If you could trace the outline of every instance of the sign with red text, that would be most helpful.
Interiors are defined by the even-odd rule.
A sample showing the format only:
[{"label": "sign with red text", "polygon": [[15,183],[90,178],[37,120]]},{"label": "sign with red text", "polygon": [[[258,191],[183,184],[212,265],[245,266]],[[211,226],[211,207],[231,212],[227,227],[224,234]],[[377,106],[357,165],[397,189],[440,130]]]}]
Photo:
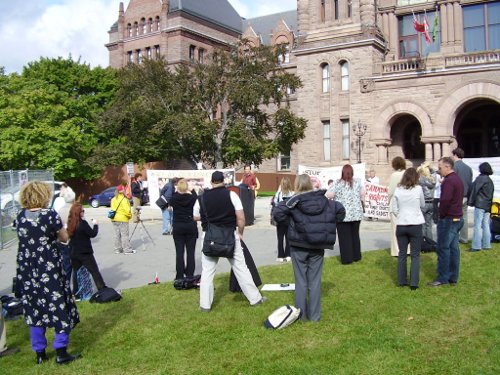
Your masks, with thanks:
[{"label": "sign with red text", "polygon": [[389,209],[388,187],[369,183],[370,182],[365,182],[365,217],[376,218],[382,220],[390,220]]}]

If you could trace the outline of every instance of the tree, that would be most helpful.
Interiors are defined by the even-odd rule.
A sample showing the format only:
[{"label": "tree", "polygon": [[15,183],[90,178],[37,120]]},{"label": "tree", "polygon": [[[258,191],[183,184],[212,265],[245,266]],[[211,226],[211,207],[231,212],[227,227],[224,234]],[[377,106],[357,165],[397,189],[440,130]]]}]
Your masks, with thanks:
[{"label": "tree", "polygon": [[0,75],[0,169],[40,169],[53,168],[56,178],[65,179],[72,177],[92,178],[100,174],[101,170],[86,162],[99,141],[96,124],[99,117],[112,100],[117,87],[117,82],[114,69],[91,68],[87,65],[74,61],[70,58],[66,59],[59,58],[55,59],[42,58],[38,61],[30,63],[23,70],[22,74]]},{"label": "tree", "polygon": [[219,50],[209,56],[203,64],[183,65],[171,70],[164,60],[157,61],[147,60],[139,65],[130,65],[119,74],[120,88],[116,101],[104,116],[103,129],[120,151],[107,150],[108,158],[121,152],[122,162],[131,157],[144,161],[175,158],[187,158],[195,162],[202,161],[216,167],[244,162],[251,162],[258,164],[282,151],[289,151],[292,145],[304,137],[306,121],[296,116],[290,109],[288,90],[302,87],[298,76],[283,71],[277,64],[279,51],[269,47],[251,48],[244,41],[230,50]]}]

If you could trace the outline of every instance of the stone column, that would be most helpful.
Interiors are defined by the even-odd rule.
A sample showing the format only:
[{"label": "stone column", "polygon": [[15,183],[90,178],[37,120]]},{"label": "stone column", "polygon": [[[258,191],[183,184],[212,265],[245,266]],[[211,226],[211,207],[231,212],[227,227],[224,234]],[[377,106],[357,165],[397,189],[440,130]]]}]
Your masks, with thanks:
[{"label": "stone column", "polygon": [[397,18],[393,12],[389,13],[389,24],[390,52],[391,53],[395,56],[395,60],[399,58],[398,43],[398,22]]},{"label": "stone column", "polygon": [[463,22],[462,9],[459,2],[455,2],[453,5],[454,13],[454,24],[455,32],[454,37],[455,35],[455,41],[458,45],[462,45],[463,35]]},{"label": "stone column", "polygon": [[446,4],[441,4],[440,9],[441,17],[440,21],[441,37],[441,41],[443,45],[448,43],[448,35],[446,26],[447,18]]},{"label": "stone column", "polygon": [[448,40],[449,44],[454,44],[455,40],[454,39],[454,34],[453,15],[453,4],[448,4],[446,5],[447,11],[447,30]]},{"label": "stone column", "polygon": [[445,141],[442,145],[442,154],[443,158],[445,156],[451,157],[451,150],[450,143],[446,142]]},{"label": "stone column", "polygon": [[379,164],[388,164],[387,150],[387,146],[385,145],[377,145],[378,163]]},{"label": "stone column", "polygon": [[432,143],[425,143],[425,161],[432,161],[433,159],[433,154]]},{"label": "stone column", "polygon": [[433,144],[434,152],[434,160],[437,161],[442,157],[441,148],[441,144],[438,142],[437,142]]}]

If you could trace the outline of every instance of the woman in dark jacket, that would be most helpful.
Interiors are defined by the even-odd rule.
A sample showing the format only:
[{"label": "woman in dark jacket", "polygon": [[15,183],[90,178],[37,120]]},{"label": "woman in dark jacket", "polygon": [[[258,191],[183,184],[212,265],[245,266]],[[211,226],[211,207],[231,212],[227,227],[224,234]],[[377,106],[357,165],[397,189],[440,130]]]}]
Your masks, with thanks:
[{"label": "woman in dark jacket", "polygon": [[[197,199],[197,195],[195,191],[189,191],[186,179],[180,179],[176,185],[177,190],[173,194],[169,204],[173,209],[173,218],[172,223],[173,231],[173,235],[176,251],[176,279],[193,276],[195,269],[195,252],[196,242],[198,235],[197,223],[193,219],[193,207]],[[186,264],[184,261],[184,254],[186,251]]]},{"label": "woman in dark jacket", "polygon": [[474,223],[472,243],[472,247],[469,251],[475,252],[483,249],[487,250],[491,249],[490,215],[491,206],[494,193],[494,184],[489,176],[493,174],[491,166],[487,161],[479,165],[479,174],[472,185],[468,200],[468,205],[474,207]]},{"label": "woman in dark jacket", "polygon": [[304,174],[298,176],[295,182],[295,195],[277,205],[273,211],[273,217],[277,223],[283,223],[289,221],[289,229],[288,233],[290,244],[290,248],[295,278],[295,305],[303,311],[302,319],[308,319],[312,321],[319,321],[321,313],[321,277],[323,265],[324,249],[333,249],[336,237],[336,223],[342,221],[345,216],[345,210],[341,203],[325,198],[325,190],[314,191],[309,175]]},{"label": "woman in dark jacket", "polygon": [[97,237],[98,231],[98,225],[96,220],[92,220],[93,225],[91,228],[88,222],[84,218],[84,207],[79,203],[74,203],[70,210],[68,218],[68,234],[70,238],[71,258],[73,273],[73,283],[74,293],[78,292],[78,286],[76,274],[79,268],[83,266],[90,272],[98,291],[106,287],[105,283],[100,273],[94,254],[91,242],[91,238]]}]

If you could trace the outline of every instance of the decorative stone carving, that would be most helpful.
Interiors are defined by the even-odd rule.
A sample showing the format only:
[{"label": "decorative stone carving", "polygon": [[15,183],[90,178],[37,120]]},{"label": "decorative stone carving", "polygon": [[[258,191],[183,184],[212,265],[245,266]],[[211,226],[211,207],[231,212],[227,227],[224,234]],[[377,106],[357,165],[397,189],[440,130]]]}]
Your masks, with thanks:
[{"label": "decorative stone carving", "polygon": [[360,82],[360,91],[363,93],[373,92],[375,84],[373,80],[371,79],[361,79]]}]

